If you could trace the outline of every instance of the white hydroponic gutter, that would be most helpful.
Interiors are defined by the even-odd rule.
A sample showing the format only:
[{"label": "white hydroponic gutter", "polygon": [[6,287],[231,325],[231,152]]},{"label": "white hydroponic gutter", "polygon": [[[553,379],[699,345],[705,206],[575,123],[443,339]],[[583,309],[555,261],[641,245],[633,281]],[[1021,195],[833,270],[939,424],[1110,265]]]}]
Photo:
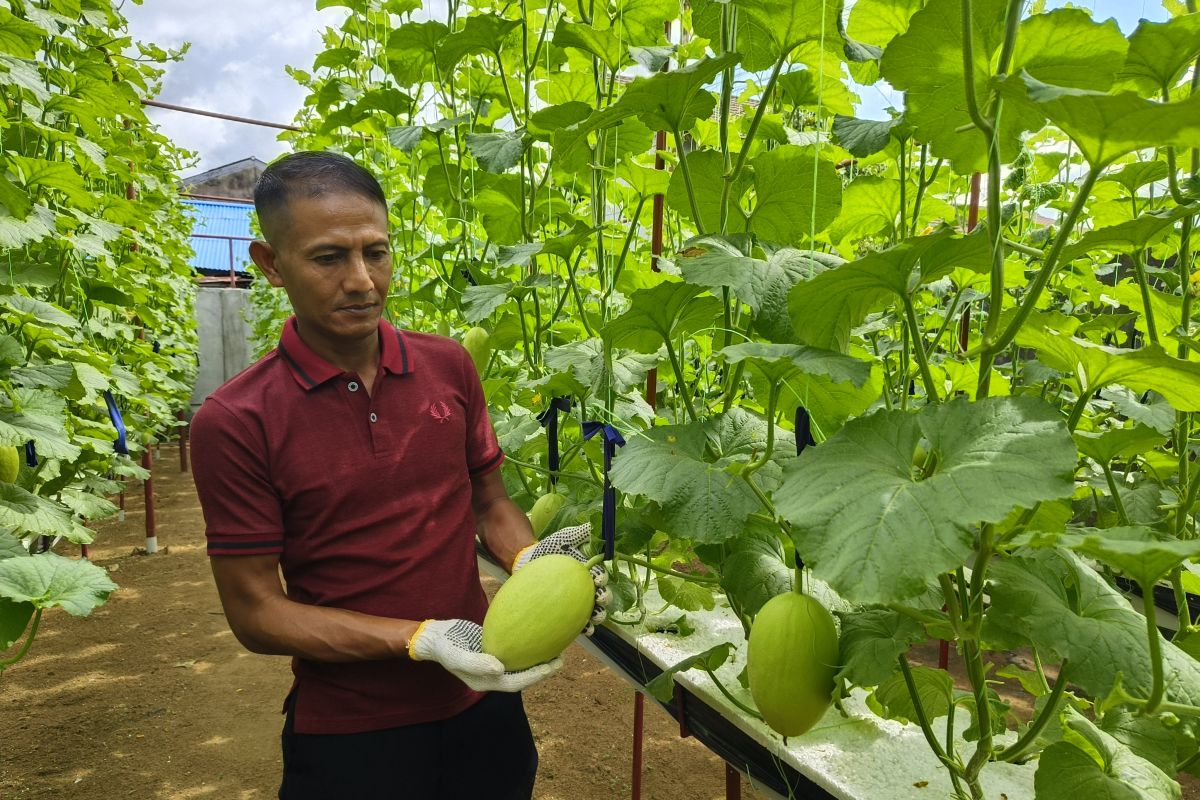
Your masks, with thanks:
[{"label": "white hydroponic gutter", "polygon": [[[848,718],[832,707],[812,730],[800,737],[791,737],[785,747],[782,738],[761,722],[749,717],[726,699],[704,671],[694,670],[674,674],[674,680],[749,736],[766,751],[839,800],[927,800],[947,796],[951,789],[949,774],[932,753],[917,724],[906,725],[878,717],[865,705],[866,692],[857,688],[844,704]],[[696,631],[688,636],[652,632],[632,626],[606,623],[605,627],[647,659],[664,670],[690,656],[727,641],[735,645],[733,658],[716,671],[725,688],[747,706],[753,707],[753,700],[736,679],[746,664],[743,628],[719,592],[715,610],[687,612],[687,619]],[[982,782],[987,798],[1022,800],[1033,797],[1036,762],[1024,766],[1006,763],[991,763],[983,769]],[[643,685],[582,636],[577,642],[640,690]],[[971,720],[966,711],[956,715],[957,749],[965,758],[974,752],[975,743],[964,741],[960,736]],[[845,605],[822,584],[814,580],[808,590],[832,610]],[[651,609],[664,606],[652,580],[645,601]],[[507,575],[481,558],[480,568],[502,581]],[[940,738],[944,737],[945,718],[932,722]],[[663,619],[676,619],[681,612],[673,608]],[[999,745],[1015,738],[1012,734],[996,738]]]}]

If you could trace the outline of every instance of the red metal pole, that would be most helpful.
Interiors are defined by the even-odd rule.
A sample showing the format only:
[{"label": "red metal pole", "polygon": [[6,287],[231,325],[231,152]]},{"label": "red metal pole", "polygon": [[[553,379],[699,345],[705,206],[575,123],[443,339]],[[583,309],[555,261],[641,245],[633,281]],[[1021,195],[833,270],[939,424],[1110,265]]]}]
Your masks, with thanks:
[{"label": "red metal pole", "polygon": [[640,692],[635,692],[632,767],[632,783],[631,796],[632,800],[640,800],[641,794],[643,750],[644,712],[644,695]]},{"label": "red metal pole", "polygon": [[725,792],[726,800],[741,800],[741,775],[731,764],[725,763],[726,781],[726,790]]},{"label": "red metal pole", "polygon": [[81,557],[86,560],[90,559],[89,558],[89,549],[87,544],[81,544]]},{"label": "red metal pole", "polygon": [[157,552],[157,544],[152,470],[153,466],[153,457],[148,446],[143,453],[141,462],[144,469],[152,473],[144,481],[145,515],[146,547],[147,554],[153,554]]},{"label": "red metal pole", "polygon": [[230,278],[230,287],[236,287],[236,274],[234,266],[234,260],[233,239],[228,239],[229,266]]},{"label": "red metal pole", "polygon": [[177,412],[177,419],[184,424],[179,428],[180,471],[185,473],[189,471],[188,452],[188,426],[185,420],[185,412],[181,410]]}]

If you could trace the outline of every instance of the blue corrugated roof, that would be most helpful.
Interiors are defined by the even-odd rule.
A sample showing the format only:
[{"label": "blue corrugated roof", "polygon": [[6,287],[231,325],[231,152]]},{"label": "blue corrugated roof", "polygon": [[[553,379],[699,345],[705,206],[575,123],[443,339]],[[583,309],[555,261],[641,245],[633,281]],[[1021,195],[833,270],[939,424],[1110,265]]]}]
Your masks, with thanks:
[{"label": "blue corrugated roof", "polygon": [[[191,245],[196,253],[190,262],[194,269],[212,270],[228,272],[230,265],[230,244],[232,243],[234,267],[237,273],[247,274],[249,261],[247,250],[249,242],[244,240],[253,236],[251,229],[252,205],[247,203],[226,202],[183,198],[184,202],[196,220],[193,229],[193,234],[205,234],[204,238],[192,236]],[[228,239],[207,238],[208,236],[235,237],[232,242]]]}]

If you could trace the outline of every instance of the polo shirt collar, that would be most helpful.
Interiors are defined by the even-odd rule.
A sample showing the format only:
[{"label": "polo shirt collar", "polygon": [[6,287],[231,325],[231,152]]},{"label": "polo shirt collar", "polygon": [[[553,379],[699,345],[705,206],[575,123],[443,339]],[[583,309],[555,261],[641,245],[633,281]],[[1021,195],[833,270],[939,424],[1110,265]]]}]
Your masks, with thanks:
[{"label": "polo shirt collar", "polygon": [[[294,379],[307,391],[345,373],[341,369],[331,364],[311,350],[299,335],[294,315],[284,324],[278,349]],[[403,333],[382,318],[379,325],[380,349],[380,367],[391,374],[404,375],[411,373],[414,366],[411,350]]]}]

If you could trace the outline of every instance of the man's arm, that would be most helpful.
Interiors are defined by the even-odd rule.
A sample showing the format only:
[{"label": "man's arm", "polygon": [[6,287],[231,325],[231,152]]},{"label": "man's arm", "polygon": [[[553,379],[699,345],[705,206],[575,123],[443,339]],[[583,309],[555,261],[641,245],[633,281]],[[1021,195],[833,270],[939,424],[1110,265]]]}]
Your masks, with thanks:
[{"label": "man's arm", "polygon": [[495,469],[485,474],[471,479],[472,491],[472,508],[477,521],[478,534],[484,546],[505,569],[511,571],[514,561],[521,550],[536,542],[528,517],[509,497],[501,476],[501,470]]},{"label": "man's arm", "polygon": [[252,556],[214,556],[210,558],[215,581],[229,625],[239,641],[252,652],[270,655],[288,655],[321,662],[341,662],[406,658],[409,640],[420,623],[413,621],[374,616],[344,609],[301,604],[287,598],[280,579],[278,554]]}]

